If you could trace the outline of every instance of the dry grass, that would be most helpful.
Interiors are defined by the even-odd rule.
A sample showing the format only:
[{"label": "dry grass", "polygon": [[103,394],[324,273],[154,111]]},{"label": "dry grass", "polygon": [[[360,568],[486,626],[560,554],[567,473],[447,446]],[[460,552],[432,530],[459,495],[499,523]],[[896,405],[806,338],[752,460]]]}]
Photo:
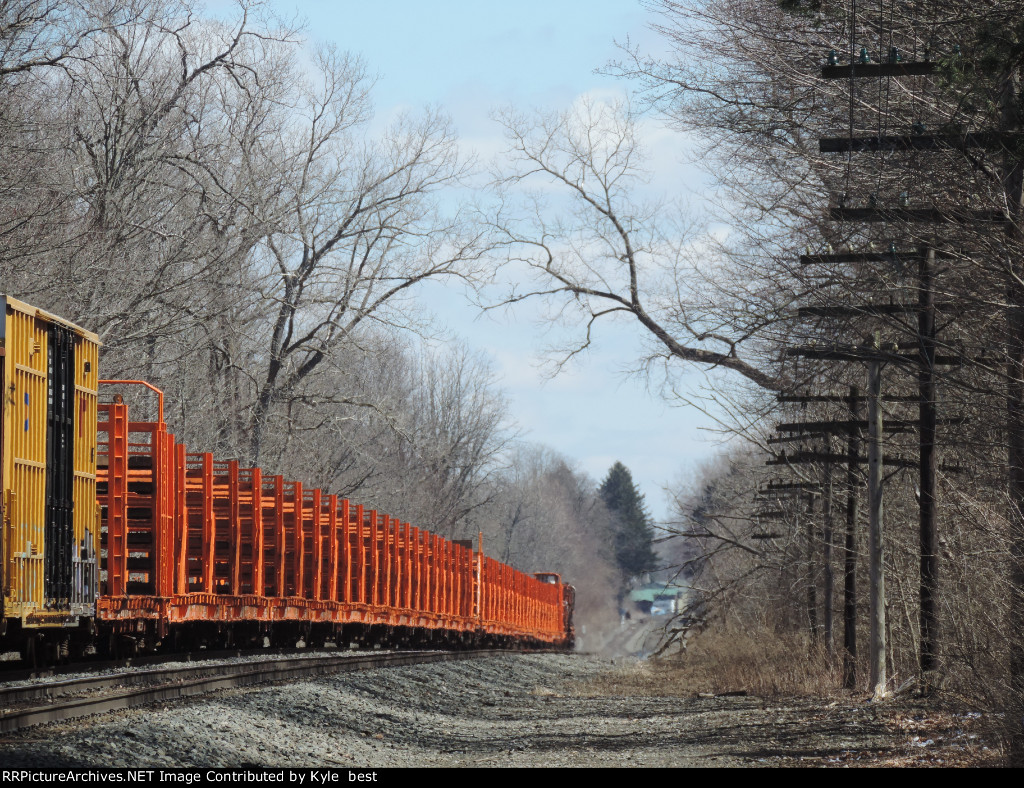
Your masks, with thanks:
[{"label": "dry grass", "polygon": [[823,654],[811,649],[804,638],[763,632],[725,631],[705,631],[694,638],[686,651],[678,656],[631,665],[604,677],[581,691],[609,694],[688,696],[702,694],[744,693],[761,697],[813,695],[828,695],[841,683],[837,671],[826,666]]}]

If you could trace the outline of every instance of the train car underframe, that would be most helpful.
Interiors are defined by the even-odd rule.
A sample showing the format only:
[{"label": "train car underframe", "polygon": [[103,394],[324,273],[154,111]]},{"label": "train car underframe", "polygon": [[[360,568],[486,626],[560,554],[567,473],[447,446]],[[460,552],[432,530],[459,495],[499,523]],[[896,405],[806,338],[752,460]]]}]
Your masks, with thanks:
[{"label": "train car underframe", "polygon": [[[491,648],[553,649],[560,646],[533,639],[488,633],[482,628],[470,631],[457,631],[448,629],[380,624],[350,623],[343,624],[302,621],[249,622],[223,622],[195,621],[170,624],[160,619],[133,619],[117,622],[102,622],[99,631],[94,627],[82,637],[79,655],[89,650],[102,657],[122,658],[149,653],[183,653],[192,651],[242,649],[336,648],[341,650],[406,649],[465,650]],[[67,658],[69,653],[65,650],[52,656]]]},{"label": "train car underframe", "polygon": [[269,621],[191,621],[172,623],[162,618],[135,618],[111,621],[82,617],[77,625],[58,630],[23,627],[18,621],[7,622],[0,638],[4,651],[18,651],[24,664],[33,668],[97,658],[117,659],[147,654],[233,649],[288,648],[389,649],[432,649],[455,650],[520,648],[534,650],[561,648],[562,644],[545,642],[534,638],[489,632],[482,627],[460,630],[438,627],[412,626],[356,622],[342,623],[295,620]]},{"label": "train car underframe", "polygon": [[19,652],[22,662],[33,667],[79,660],[96,653],[99,628],[95,617],[78,617],[77,624],[59,628],[49,627],[43,628],[24,626],[18,619],[5,619],[0,626],[0,652]]}]

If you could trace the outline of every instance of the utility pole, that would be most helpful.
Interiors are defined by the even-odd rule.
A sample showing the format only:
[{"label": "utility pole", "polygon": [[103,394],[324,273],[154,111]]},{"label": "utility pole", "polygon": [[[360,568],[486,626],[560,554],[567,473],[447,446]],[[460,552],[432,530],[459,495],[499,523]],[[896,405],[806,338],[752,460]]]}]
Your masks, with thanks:
[{"label": "utility pole", "polygon": [[807,493],[807,509],[805,529],[807,576],[807,582],[806,586],[808,623],[810,636],[810,642],[812,650],[817,643],[819,636],[819,628],[817,612],[817,581],[815,569],[814,510],[814,493]]},{"label": "utility pole", "polygon": [[[904,460],[885,461],[882,442],[886,426],[883,422],[882,403],[882,367],[885,362],[907,360],[892,346],[882,347],[878,331],[862,347],[828,349],[792,348],[787,353],[836,360],[857,360],[867,362],[867,424],[868,442],[867,446],[869,529],[869,655],[870,685],[875,699],[881,699],[887,696],[886,653],[886,599],[884,569],[883,512],[883,474],[885,464],[904,466],[915,464]],[[838,431],[839,427],[850,432],[863,425],[855,419],[847,423],[840,422],[797,425],[779,425],[780,428],[795,428]],[[856,507],[851,503],[848,514],[847,555],[846,560],[850,563],[853,546],[851,530],[856,521]],[[845,609],[849,637],[855,629],[855,611],[853,599],[848,597]],[[847,663],[844,679],[852,679],[855,644],[848,641]],[[848,444],[848,466],[861,461],[855,454],[856,446]],[[899,431],[920,426],[912,421],[888,426]],[[854,584],[853,571],[848,571],[846,579],[849,589]],[[851,390],[851,401],[856,394]]]},{"label": "utility pole", "polygon": [[[921,641],[919,664],[921,690],[928,694],[940,678],[939,572],[936,471],[936,366],[939,362],[936,351],[934,283],[936,252],[931,246],[918,252],[918,353],[916,358],[919,400],[919,491],[919,618]],[[849,207],[843,203],[830,209],[828,217],[835,221],[893,225],[917,224],[952,225],[1004,224],[1012,234],[1020,214],[1020,163],[1015,161],[1004,175],[1010,197],[1008,211],[1001,208],[910,206],[908,198],[895,205],[860,207]],[[1005,114],[999,131],[962,134],[928,134],[922,126],[909,135],[883,134],[867,137],[837,137],[819,139],[819,152],[852,154],[997,148],[1015,149],[1020,137],[1018,119],[1012,110]],[[1015,475],[1014,465],[1024,465],[1024,381],[1017,387],[1014,382],[1021,376],[1021,367],[1013,357],[1014,337],[1020,337],[1024,345],[1024,321],[1015,327],[1013,314],[1009,315],[1011,390],[1009,394],[1010,494],[1011,507],[1024,505],[1024,469]],[[887,62],[869,63],[852,56],[849,64],[831,63],[821,68],[821,76],[828,81],[921,76],[939,74],[939,64],[926,56],[923,61],[903,61],[893,49]],[[1023,302],[1013,294],[1019,288],[1012,275],[1008,300],[1011,312]],[[1015,107],[1017,85],[1004,93],[1004,108]],[[1022,542],[1019,578],[1024,583],[1024,546]],[[1019,685],[1024,697],[1024,658],[1022,654]],[[1024,764],[1024,734],[1022,730],[1021,760]],[[1024,363],[1024,346],[1019,360]],[[893,261],[898,258],[893,245]],[[862,255],[865,260],[877,255]],[[891,305],[896,312],[901,305]]]},{"label": "utility pole", "polygon": [[939,572],[936,485],[937,456],[936,449],[937,421],[935,365],[936,361],[935,306],[933,280],[936,254],[934,249],[926,248],[918,255],[918,287],[919,295],[918,328],[920,362],[918,369],[919,391],[919,464],[920,610],[920,682],[922,692],[930,693],[936,683],[939,666],[938,586]]},{"label": "utility pole", "polygon": [[[857,638],[856,633],[857,616],[856,599],[856,577],[857,549],[856,530],[859,513],[859,493],[860,481],[858,476],[857,457],[858,433],[852,430],[847,433],[847,472],[846,477],[847,497],[844,550],[844,604],[843,608],[844,622],[843,688],[852,689],[856,687]],[[860,393],[854,385],[849,388],[849,404],[851,419],[857,421],[859,414]]]},{"label": "utility pole", "polygon": [[[826,654],[830,667],[834,661],[834,632],[833,599],[834,594],[833,549],[832,496],[833,492],[832,475],[832,462],[828,459],[824,464],[824,491],[822,504],[824,555],[824,592],[823,611],[824,637]],[[828,455],[832,453],[831,438],[827,438],[826,447]]]},{"label": "utility pole", "polygon": [[[1024,766],[1024,643],[1021,634],[1024,630],[1024,286],[1024,267],[1019,258],[1019,244],[1024,238],[1020,223],[1024,218],[1024,164],[1019,153],[1009,152],[1004,157],[1002,177],[1011,219],[1008,235],[1017,243],[1016,254],[1012,253],[1005,270],[1009,273],[1007,289],[1008,376],[1007,416],[1009,480],[1009,499],[1011,534],[1010,688],[1012,693],[1011,704],[1006,716],[1011,720],[1009,759],[1012,766]],[[1018,107],[1021,75],[1017,68],[1003,75],[1001,97],[1001,132],[1018,132],[1021,122]]]},{"label": "utility pole", "polygon": [[[869,347],[791,348],[788,353],[826,360],[864,361],[878,369],[871,411],[867,420],[860,419],[864,396],[857,387],[851,385],[848,395],[778,395],[779,402],[846,404],[850,419],[783,423],[776,424],[776,430],[790,434],[767,439],[769,444],[783,444],[823,436],[827,441],[820,452],[801,448],[795,452],[782,450],[766,465],[823,464],[822,502],[825,576],[825,612],[824,616],[826,647],[830,660],[834,652],[831,603],[834,583],[832,575],[832,548],[834,536],[832,517],[832,463],[845,463],[847,496],[843,556],[843,687],[850,689],[856,688],[857,638],[857,529],[859,513],[860,465],[870,462],[872,455],[860,456],[858,447],[864,433],[869,430],[875,417],[878,434],[911,432],[920,430],[920,421],[891,419],[881,423],[881,402],[909,404],[919,401],[917,396],[881,395],[880,367],[885,362],[906,362],[908,358],[890,349]],[[885,457],[876,443],[879,473],[886,467],[918,468],[919,461],[897,457]],[[874,498],[877,529],[882,529],[881,476],[879,474]],[[872,555],[871,567],[872,587],[877,588],[873,579],[882,577],[882,555]],[[833,450],[830,435],[846,435],[845,454]],[[808,586],[808,609],[813,590]],[[880,585],[884,608],[884,580]],[[951,364],[951,358],[937,360]],[[870,405],[872,397],[869,389],[868,400]]]},{"label": "utility pole", "polygon": [[[883,516],[882,488],[883,482],[883,457],[882,444],[883,428],[881,402],[881,359],[876,356],[868,360],[868,495],[869,517],[869,598],[870,614],[869,647],[870,684],[876,701],[887,696],[885,606],[884,549],[882,534]],[[880,337],[877,331],[872,340],[872,349],[880,351]]]},{"label": "utility pole", "polygon": [[[814,554],[814,497],[823,493],[822,484],[815,482],[796,482],[770,481],[767,485],[758,490],[759,499],[791,497],[795,505],[795,530],[799,533],[800,525],[804,526],[806,553],[801,557],[798,544],[796,552],[797,564],[793,587],[797,589],[800,576],[798,565],[802,557],[806,562],[807,573],[803,580],[804,584],[806,613],[810,643],[812,650],[820,637],[817,611],[817,596]],[[806,511],[801,511],[801,504],[806,498]]]},{"label": "utility pole", "polygon": [[[789,456],[783,455],[781,461],[792,463],[815,461],[846,461],[848,466],[847,482],[852,492],[855,481],[854,465],[865,461],[856,454],[854,430],[866,428],[868,432],[869,578],[871,687],[877,698],[886,694],[885,608],[882,487],[884,466],[913,467],[922,470],[922,489],[930,492],[931,508],[922,506],[921,524],[922,546],[927,533],[933,535],[922,551],[921,599],[929,598],[933,606],[922,609],[922,621],[927,609],[930,621],[928,654],[937,655],[936,639],[937,567],[933,562],[937,562],[934,496],[935,462],[934,450],[936,427],[934,366],[955,365],[963,361],[957,356],[940,356],[935,352],[933,291],[930,278],[935,255],[924,254],[923,272],[928,284],[918,287],[927,305],[890,304],[800,308],[800,314],[822,316],[894,314],[917,310],[923,337],[917,354],[901,353],[895,345],[882,345],[878,331],[863,346],[799,347],[787,349],[787,354],[825,360],[866,362],[868,374],[867,421],[858,420],[778,425],[779,430],[802,433],[848,433],[847,457],[825,453],[801,452]],[[855,687],[856,634],[855,561],[857,504],[851,491],[848,501],[845,556],[844,611],[844,687]],[[881,370],[884,363],[917,366],[920,392],[911,398],[881,395]],[[921,436],[921,456],[915,461],[899,458],[884,459],[881,442],[883,433],[917,431]],[[918,402],[921,418],[911,421],[893,419],[883,425],[882,401]],[[837,401],[840,397],[787,397],[784,401]],[[841,256],[856,261],[881,257],[877,254],[851,254]],[[848,400],[853,417],[860,395],[852,388]],[[800,258],[805,265],[823,261],[823,256]]]}]

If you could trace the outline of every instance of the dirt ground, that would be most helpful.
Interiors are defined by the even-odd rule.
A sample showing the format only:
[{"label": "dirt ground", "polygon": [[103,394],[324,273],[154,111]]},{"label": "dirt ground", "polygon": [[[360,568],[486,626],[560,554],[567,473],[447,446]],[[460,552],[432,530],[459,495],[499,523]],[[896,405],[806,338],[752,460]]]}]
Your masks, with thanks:
[{"label": "dirt ground", "polygon": [[903,697],[873,704],[866,694],[836,693],[826,697],[796,696],[757,697],[735,693],[713,694],[690,692],[670,680],[671,668],[640,661],[619,662],[617,667],[572,686],[572,693],[594,697],[618,696],[633,708],[644,708],[643,698],[664,705],[665,711],[656,717],[661,738],[678,757],[692,748],[695,765],[796,766],[999,766],[1002,754],[988,730],[989,722],[976,712],[957,709],[954,703]]},{"label": "dirt ground", "polygon": [[506,767],[871,766],[953,766],[998,765],[999,752],[983,737],[984,720],[976,715],[906,700],[873,705],[858,697],[817,698],[692,695],[665,681],[664,673],[647,662],[578,655],[505,655],[467,662],[382,669],[303,682],[224,692],[207,698],[37,728],[0,737],[0,760],[6,767],[111,766],[145,767],[239,766],[432,767],[483,766]]}]

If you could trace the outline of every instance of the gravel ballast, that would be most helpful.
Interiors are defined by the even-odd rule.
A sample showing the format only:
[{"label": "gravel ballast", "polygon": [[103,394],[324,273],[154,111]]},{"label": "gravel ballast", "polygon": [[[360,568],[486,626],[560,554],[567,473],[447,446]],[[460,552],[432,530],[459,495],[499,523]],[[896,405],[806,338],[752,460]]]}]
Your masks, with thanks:
[{"label": "gravel ballast", "polygon": [[0,738],[0,760],[6,768],[109,767],[265,767],[582,766],[710,766],[775,765],[808,759],[821,764],[902,758],[916,746],[873,706],[856,702],[824,704],[820,699],[765,700],[749,697],[641,697],[588,692],[589,681],[623,667],[600,658],[577,655],[539,654],[490,657],[471,661],[378,669],[293,683],[228,691],[210,697],[35,728]]}]

